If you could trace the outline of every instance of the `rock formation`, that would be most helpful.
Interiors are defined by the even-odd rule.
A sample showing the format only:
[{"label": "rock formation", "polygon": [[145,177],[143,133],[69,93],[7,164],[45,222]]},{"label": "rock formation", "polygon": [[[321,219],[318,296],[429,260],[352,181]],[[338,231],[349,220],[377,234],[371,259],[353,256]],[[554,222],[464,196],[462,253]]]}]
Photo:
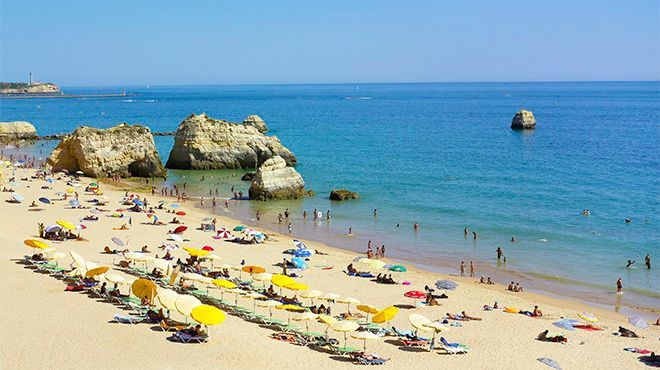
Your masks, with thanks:
[{"label": "rock formation", "polygon": [[245,173],[241,178],[242,181],[250,181],[250,182],[255,178],[256,174],[257,173],[251,172],[247,172],[249,173]]},{"label": "rock formation", "polygon": [[31,83],[33,84],[23,83],[1,82],[0,85],[0,94],[57,94],[61,93],[60,88],[56,85],[52,83]]},{"label": "rock formation", "polygon": [[125,177],[160,177],[166,173],[154,143],[150,129],[144,126],[123,123],[109,129],[99,129],[85,126],[77,128],[72,134],[64,138],[53,151],[46,162],[56,171],[65,169],[71,172],[81,171],[91,177],[105,177],[109,174],[118,175]]},{"label": "rock formation", "polygon": [[287,167],[286,161],[278,155],[265,161],[258,169],[250,187],[249,192],[250,199],[255,200],[271,200],[294,199],[302,198],[305,194],[304,188],[305,184],[301,175],[293,167]]},{"label": "rock formation", "polygon": [[249,115],[242,123],[244,124],[243,125],[255,127],[258,131],[262,133],[267,133],[268,129],[263,119],[257,115]]},{"label": "rock formation", "polygon": [[295,156],[274,137],[265,136],[254,127],[211,118],[205,114],[197,115],[192,114],[179,124],[175,136],[175,142],[165,167],[177,169],[230,169],[253,168],[276,155],[282,157],[289,166],[297,162]]},{"label": "rock formation", "polygon": [[15,121],[13,122],[0,122],[0,142],[6,143],[10,142],[14,142],[22,140],[35,140],[37,137],[37,133],[35,127],[30,123],[22,121]]},{"label": "rock formation", "polygon": [[359,194],[345,189],[339,189],[337,190],[332,190],[329,196],[330,201],[331,200],[340,201],[354,199],[358,199],[360,198]]},{"label": "rock formation", "polygon": [[511,129],[523,130],[526,129],[534,129],[536,122],[532,112],[522,109],[517,112],[513,118],[511,125]]}]

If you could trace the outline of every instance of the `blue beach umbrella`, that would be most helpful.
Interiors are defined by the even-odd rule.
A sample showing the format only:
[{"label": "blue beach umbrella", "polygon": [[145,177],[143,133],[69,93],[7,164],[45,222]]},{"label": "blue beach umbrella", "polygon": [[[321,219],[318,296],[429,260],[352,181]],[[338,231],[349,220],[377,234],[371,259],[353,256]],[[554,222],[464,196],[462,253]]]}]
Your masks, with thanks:
[{"label": "blue beach umbrella", "polygon": [[307,268],[307,264],[303,259],[299,257],[294,257],[296,258],[292,258],[291,261],[297,268],[301,269],[305,269]]},{"label": "blue beach umbrella", "polygon": [[574,324],[575,325],[579,325],[580,323],[578,320],[574,319],[564,319],[557,322],[554,322],[553,325],[560,328],[571,331],[575,330]]},{"label": "blue beach umbrella", "polygon": [[296,239],[294,239],[293,242],[294,246],[300,249],[307,249],[306,245],[302,242]]},{"label": "blue beach umbrella", "polygon": [[42,197],[38,199],[40,200],[39,201],[45,204],[50,204],[51,202],[48,198]]},{"label": "blue beach umbrella", "polygon": [[439,289],[449,290],[453,290],[457,288],[458,284],[456,282],[448,280],[439,280],[435,282],[435,286]]},{"label": "blue beach umbrella", "polygon": [[305,249],[297,249],[299,250],[295,250],[293,254],[297,257],[309,257],[311,256],[311,252],[309,250]]},{"label": "blue beach umbrella", "polygon": [[138,201],[137,199],[133,201],[134,204],[138,206],[143,206],[143,202],[139,200]]},{"label": "blue beach umbrella", "polygon": [[639,316],[632,316],[628,318],[628,322],[634,326],[641,329],[648,329],[649,327],[648,323],[645,320]]},{"label": "blue beach umbrella", "polygon": [[80,204],[80,203],[77,199],[73,199],[69,201],[70,206],[74,207],[78,207]]}]

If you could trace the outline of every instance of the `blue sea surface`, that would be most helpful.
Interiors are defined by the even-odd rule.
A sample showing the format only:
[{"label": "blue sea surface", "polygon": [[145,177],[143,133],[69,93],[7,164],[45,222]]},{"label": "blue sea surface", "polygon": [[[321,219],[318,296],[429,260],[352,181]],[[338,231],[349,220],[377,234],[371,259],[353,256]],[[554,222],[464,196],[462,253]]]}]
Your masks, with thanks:
[{"label": "blue sea surface", "polygon": [[[354,250],[365,250],[367,240],[386,245],[388,255],[439,268],[453,268],[460,260],[475,261],[479,269],[516,272],[528,285],[558,289],[573,295],[603,297],[603,303],[614,305],[613,286],[620,276],[627,291],[623,304],[660,308],[659,187],[660,82],[581,82],[577,83],[473,83],[209,86],[97,88],[63,88],[66,93],[83,94],[126,91],[133,95],[118,98],[30,99],[0,99],[0,121],[23,120],[34,123],[40,134],[68,133],[80,125],[110,127],[120,122],[141,123],[156,131],[173,131],[184,118],[194,112],[239,122],[250,114],[258,114],[269,124],[269,135],[275,135],[299,157],[297,169],[317,196],[303,200],[262,204],[242,204],[235,210],[248,220],[257,208],[265,211],[263,225],[285,231],[286,225],[270,224],[285,207],[291,209],[294,233]],[[227,197],[230,184],[247,193],[248,183],[240,183],[237,171],[171,171],[168,183],[189,182],[191,191],[203,195],[216,186]],[[514,131],[509,128],[514,113],[523,107],[534,112],[538,125],[534,131]],[[337,203],[326,200],[332,188],[345,188],[361,193],[361,200]],[[331,210],[331,223],[301,222],[302,210]],[[155,137],[157,147],[165,162],[173,141],[173,137]],[[56,142],[39,142],[31,151],[45,157]],[[506,265],[496,264],[495,249],[501,245],[507,257]],[[462,235],[465,225],[479,234],[476,242]],[[643,264],[644,255],[650,253],[655,266],[648,271]],[[631,270],[626,268],[627,259],[638,260]],[[414,222],[421,224],[419,233],[411,230]],[[591,209],[591,216],[581,216],[582,209]],[[356,236],[344,237],[350,226]]]}]

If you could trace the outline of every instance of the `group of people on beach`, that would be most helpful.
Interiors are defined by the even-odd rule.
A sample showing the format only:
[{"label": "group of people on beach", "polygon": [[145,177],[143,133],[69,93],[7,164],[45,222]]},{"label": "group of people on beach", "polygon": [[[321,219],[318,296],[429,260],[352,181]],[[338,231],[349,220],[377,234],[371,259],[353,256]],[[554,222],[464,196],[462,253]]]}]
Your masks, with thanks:
[{"label": "group of people on beach", "polygon": [[381,247],[376,247],[376,251],[374,252],[372,248],[372,242],[370,239],[367,244],[367,249],[366,254],[368,259],[377,259],[384,258],[385,256],[385,245],[381,245]]}]

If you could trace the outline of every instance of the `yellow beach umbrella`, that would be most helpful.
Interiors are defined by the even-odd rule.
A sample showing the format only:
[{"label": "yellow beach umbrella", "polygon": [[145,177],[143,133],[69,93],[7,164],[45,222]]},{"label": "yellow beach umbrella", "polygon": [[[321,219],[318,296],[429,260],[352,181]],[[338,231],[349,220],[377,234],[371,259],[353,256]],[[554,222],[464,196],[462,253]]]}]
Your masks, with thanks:
[{"label": "yellow beach umbrella", "polygon": [[249,273],[251,275],[263,273],[265,272],[265,268],[264,268],[260,266],[243,266],[242,269],[242,271]]},{"label": "yellow beach umbrella", "polygon": [[424,316],[417,314],[411,314],[409,317],[409,321],[413,327],[419,330],[425,331],[429,331],[434,330],[427,326],[433,323],[432,322],[432,321]]},{"label": "yellow beach umbrella", "polygon": [[359,324],[357,322],[353,321],[343,320],[344,321],[339,321],[331,325],[331,327],[334,331],[341,332],[344,334],[345,343],[345,347],[346,347],[347,341],[347,333],[355,331],[359,328]]},{"label": "yellow beach umbrella", "polygon": [[319,315],[318,318],[319,321],[329,326],[333,325],[334,324],[338,321],[335,317],[327,315]]},{"label": "yellow beach umbrella", "polygon": [[215,285],[221,288],[229,289],[233,289],[237,287],[238,286],[234,283],[228,280],[224,279],[215,279],[211,282]]},{"label": "yellow beach umbrella", "polygon": [[145,299],[145,298],[149,300],[149,302],[153,302],[153,299],[156,295],[157,287],[152,281],[142,278],[135,280],[131,286],[132,293],[137,297],[141,299]]},{"label": "yellow beach umbrella", "polygon": [[76,229],[76,225],[73,224],[73,223],[63,220],[59,220],[55,222],[57,224],[63,228],[70,230],[72,230]]},{"label": "yellow beach umbrella", "polygon": [[379,324],[384,323],[390,321],[396,316],[399,311],[399,308],[392,306],[390,306],[380,311],[373,316],[371,322]]},{"label": "yellow beach umbrella", "polygon": [[338,303],[342,303],[347,304],[347,308],[349,314],[350,312],[350,305],[353,304],[360,304],[361,302],[355,298],[351,297],[344,297],[346,298],[337,299],[336,302]]},{"label": "yellow beach umbrella", "polygon": [[375,306],[366,304],[362,304],[364,305],[357,305],[356,309],[357,308],[360,311],[364,312],[367,314],[366,319],[367,324],[369,321],[369,314],[375,314],[379,312],[379,311]]},{"label": "yellow beach umbrella", "polygon": [[202,305],[201,301],[192,295],[180,294],[175,302],[175,306],[177,311],[186,317],[190,316],[191,313],[194,308]]},{"label": "yellow beach umbrella", "polygon": [[269,310],[269,316],[272,317],[272,308],[275,307],[282,305],[282,303],[278,301],[274,300],[267,300],[265,301],[264,301],[257,303],[257,306],[262,307],[267,307]]},{"label": "yellow beach umbrella", "polygon": [[436,333],[442,331],[446,331],[449,329],[441,323],[439,322],[434,321],[429,323],[423,324],[423,326],[433,330],[433,336],[432,341],[434,341],[436,336]]},{"label": "yellow beach umbrella", "polygon": [[225,313],[221,310],[215,307],[210,305],[202,304],[192,309],[191,314],[190,312],[192,318],[199,323],[209,326],[219,324],[225,321],[226,317]]},{"label": "yellow beach umbrella", "polygon": [[41,241],[33,239],[28,239],[24,241],[24,243],[25,245],[32,248],[45,249],[49,248],[51,247],[47,244]]},{"label": "yellow beach umbrella", "polygon": [[306,311],[294,317],[293,318],[294,321],[303,321],[305,322],[306,332],[309,332],[309,328],[308,325],[310,320],[314,320],[319,316],[309,311]]},{"label": "yellow beach umbrella", "polygon": [[257,281],[261,281],[263,286],[265,287],[266,282],[272,281],[271,280],[273,276],[272,274],[264,272],[265,273],[262,273],[256,274],[252,276],[253,280]]},{"label": "yellow beach umbrella", "polygon": [[291,312],[304,312],[306,309],[300,306],[298,306],[290,304],[283,304],[285,305],[276,306],[276,308],[281,310],[285,310],[289,312],[288,319],[288,324],[290,324],[291,318]]},{"label": "yellow beach umbrella", "polygon": [[578,313],[577,316],[586,321],[592,323],[599,321],[598,317],[590,313],[584,312],[582,313]]},{"label": "yellow beach umbrella", "polygon": [[70,193],[74,193],[76,191],[72,188],[70,187],[66,189],[66,192],[72,194]]},{"label": "yellow beach umbrella", "polygon": [[366,341],[369,340],[376,340],[381,338],[379,336],[368,331],[362,331],[360,332],[356,332],[351,334],[351,337],[356,339],[363,340],[363,349],[366,354]]},{"label": "yellow beach umbrella", "polygon": [[85,275],[85,276],[90,277],[92,277],[100,275],[106,273],[109,269],[109,267],[98,267],[87,271]]},{"label": "yellow beach umbrella", "polygon": [[158,293],[157,298],[161,305],[165,308],[169,310],[176,310],[176,302],[179,296],[178,292],[168,289],[161,289]]},{"label": "yellow beach umbrella", "polygon": [[125,281],[125,279],[123,276],[115,274],[106,274],[104,277],[105,280],[110,282],[114,284],[118,284]]},{"label": "yellow beach umbrella", "polygon": [[285,285],[284,288],[289,290],[296,291],[302,291],[311,289],[306,284],[298,283],[296,281],[296,283]]},{"label": "yellow beach umbrella", "polygon": [[292,284],[296,282],[294,279],[288,276],[279,274],[276,274],[272,276],[271,280],[273,284],[279,287],[284,287],[284,286]]},{"label": "yellow beach umbrella", "polygon": [[314,303],[314,298],[315,298],[319,297],[322,293],[321,291],[317,290],[309,290],[305,292],[304,292],[300,295],[303,299],[304,298],[310,299],[312,306]]}]

